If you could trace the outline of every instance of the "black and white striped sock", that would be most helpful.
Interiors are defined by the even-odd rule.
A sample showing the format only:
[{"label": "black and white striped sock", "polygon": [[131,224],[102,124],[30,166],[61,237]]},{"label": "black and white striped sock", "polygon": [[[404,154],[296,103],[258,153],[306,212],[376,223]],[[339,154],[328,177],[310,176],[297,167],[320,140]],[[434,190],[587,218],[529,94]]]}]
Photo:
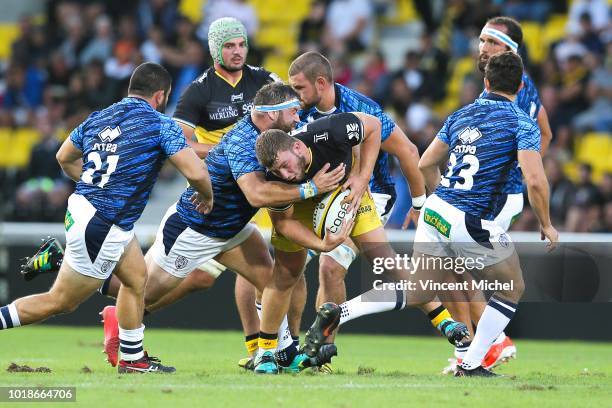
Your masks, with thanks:
[{"label": "black and white striped sock", "polygon": [[1,307],[0,308],[0,330],[13,328],[21,326],[20,320],[15,306],[12,302],[11,304]]},{"label": "black and white striped sock", "polygon": [[143,342],[145,325],[143,325],[139,328],[130,330],[119,328],[119,335],[120,343],[121,359],[125,361],[134,361],[144,357]]},{"label": "black and white striped sock", "polygon": [[461,365],[464,369],[473,369],[481,365],[481,363],[488,350],[495,340],[505,328],[515,314],[518,305],[494,295],[490,299],[480,319],[476,329],[476,333]]}]

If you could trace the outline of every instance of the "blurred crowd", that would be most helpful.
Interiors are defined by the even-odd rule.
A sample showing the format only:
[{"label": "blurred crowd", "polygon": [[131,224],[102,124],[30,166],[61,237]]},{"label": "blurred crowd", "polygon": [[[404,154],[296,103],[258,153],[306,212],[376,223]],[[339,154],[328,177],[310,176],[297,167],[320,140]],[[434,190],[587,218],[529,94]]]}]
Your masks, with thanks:
[{"label": "blurred crowd", "polygon": [[[595,174],[589,163],[581,163],[571,178],[565,171],[566,163],[575,160],[576,145],[585,134],[594,131],[612,136],[612,28],[607,0],[575,0],[571,1],[524,0],[411,0],[421,29],[412,31],[411,46],[406,52],[398,69],[389,69],[389,55],[381,45],[385,42],[389,17],[397,13],[402,1],[366,0],[313,0],[308,14],[297,28],[298,53],[315,49],[330,57],[337,81],[354,88],[380,102],[422,152],[433,138],[450,110],[473,101],[482,91],[482,76],[474,62],[461,78],[455,106],[449,104],[449,82],[459,61],[477,57],[479,32],[488,18],[500,14],[511,16],[522,22],[529,21],[544,24],[554,15],[568,15],[564,36],[551,44],[540,65],[532,61],[528,47],[522,47],[520,51],[528,71],[538,88],[553,131],[553,141],[544,162],[551,187],[551,214],[560,230],[587,232],[612,231],[612,173]],[[19,173],[13,189],[9,218],[20,220],[54,220],[62,218],[64,204],[72,185],[62,178],[54,154],[64,136],[93,111],[124,97],[131,72],[141,61],[156,61],[167,67],[174,79],[169,114],[186,86],[211,63],[205,41],[209,23],[220,16],[235,16],[244,23],[250,35],[249,62],[261,65],[272,50],[257,46],[256,35],[261,25],[253,2],[237,0],[208,0],[203,6],[203,19],[197,23],[180,14],[177,0],[118,0],[98,1],[52,0],[47,2],[45,22],[41,23],[29,15],[20,19],[20,36],[13,44],[10,58],[0,69],[0,128],[32,127],[39,130],[43,138],[33,150],[30,167]],[[396,168],[399,201],[390,225],[397,226],[410,203],[403,198],[409,196]],[[528,207],[513,229],[534,230],[538,224]]]}]

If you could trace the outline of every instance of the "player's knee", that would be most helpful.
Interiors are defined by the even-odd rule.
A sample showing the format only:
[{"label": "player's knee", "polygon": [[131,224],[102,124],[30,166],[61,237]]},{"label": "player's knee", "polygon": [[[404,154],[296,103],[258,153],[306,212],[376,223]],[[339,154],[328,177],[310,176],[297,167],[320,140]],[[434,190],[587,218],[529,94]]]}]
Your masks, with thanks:
[{"label": "player's knee", "polygon": [[326,256],[321,258],[319,270],[319,275],[320,283],[325,286],[341,284],[343,282],[347,272],[345,268],[330,258]]},{"label": "player's knee", "polygon": [[190,291],[205,290],[210,288],[214,285],[216,278],[206,271],[199,269],[195,269],[185,280],[188,287]]},{"label": "player's knee", "polygon": [[51,314],[56,315],[61,314],[65,314],[73,312],[79,307],[79,303],[66,294],[54,294],[49,304],[51,308]]}]

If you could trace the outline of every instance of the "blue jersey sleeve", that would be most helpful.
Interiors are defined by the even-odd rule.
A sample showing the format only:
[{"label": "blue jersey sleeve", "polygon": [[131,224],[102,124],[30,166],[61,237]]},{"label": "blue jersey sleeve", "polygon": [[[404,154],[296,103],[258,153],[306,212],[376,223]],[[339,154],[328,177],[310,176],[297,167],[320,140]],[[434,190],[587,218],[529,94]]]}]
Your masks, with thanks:
[{"label": "blue jersey sleeve", "polygon": [[74,146],[80,150],[83,151],[83,134],[82,130],[83,124],[81,124],[70,133],[69,137]]},{"label": "blue jersey sleeve", "polygon": [[529,150],[540,151],[540,143],[541,139],[540,132],[539,128],[534,121],[528,118],[524,117],[525,118],[519,117],[517,135],[517,150]]},{"label": "blue jersey sleeve", "polygon": [[447,119],[444,123],[442,127],[436,136],[437,138],[446,144],[450,146],[451,144],[450,135],[448,131],[448,127],[449,119]]},{"label": "blue jersey sleeve", "polygon": [[167,118],[169,119],[163,121],[160,130],[160,146],[165,155],[169,157],[180,151],[188,146],[185,138],[181,129],[174,120]]},{"label": "blue jersey sleeve", "polygon": [[524,74],[522,80],[523,78],[523,86],[517,95],[515,102],[521,110],[522,110],[535,121],[541,108],[541,100],[540,102],[538,91],[535,85],[528,75]]},{"label": "blue jersey sleeve", "polygon": [[232,132],[225,135],[226,140],[224,146],[227,159],[233,176],[235,180],[244,175],[249,173],[258,171],[265,172],[265,168],[258,162],[253,144],[242,139],[239,134],[234,134]]}]

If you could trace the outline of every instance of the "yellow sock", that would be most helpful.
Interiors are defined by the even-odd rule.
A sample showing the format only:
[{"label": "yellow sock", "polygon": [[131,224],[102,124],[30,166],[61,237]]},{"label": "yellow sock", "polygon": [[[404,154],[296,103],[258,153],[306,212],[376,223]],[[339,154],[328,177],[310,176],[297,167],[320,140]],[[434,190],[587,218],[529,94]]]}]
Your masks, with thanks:
[{"label": "yellow sock", "polygon": [[260,332],[258,341],[258,345],[259,349],[264,350],[270,350],[275,351],[278,345],[278,334],[276,333],[272,334]]},{"label": "yellow sock", "polygon": [[253,355],[256,351],[258,347],[258,342],[259,334],[257,333],[258,334],[254,334],[246,336],[245,337],[245,346],[247,351],[249,355]]},{"label": "yellow sock", "polygon": [[448,311],[444,306],[440,305],[439,307],[428,313],[428,317],[430,318],[432,325],[438,329],[440,329],[441,324],[448,319],[452,319],[452,317]]}]

